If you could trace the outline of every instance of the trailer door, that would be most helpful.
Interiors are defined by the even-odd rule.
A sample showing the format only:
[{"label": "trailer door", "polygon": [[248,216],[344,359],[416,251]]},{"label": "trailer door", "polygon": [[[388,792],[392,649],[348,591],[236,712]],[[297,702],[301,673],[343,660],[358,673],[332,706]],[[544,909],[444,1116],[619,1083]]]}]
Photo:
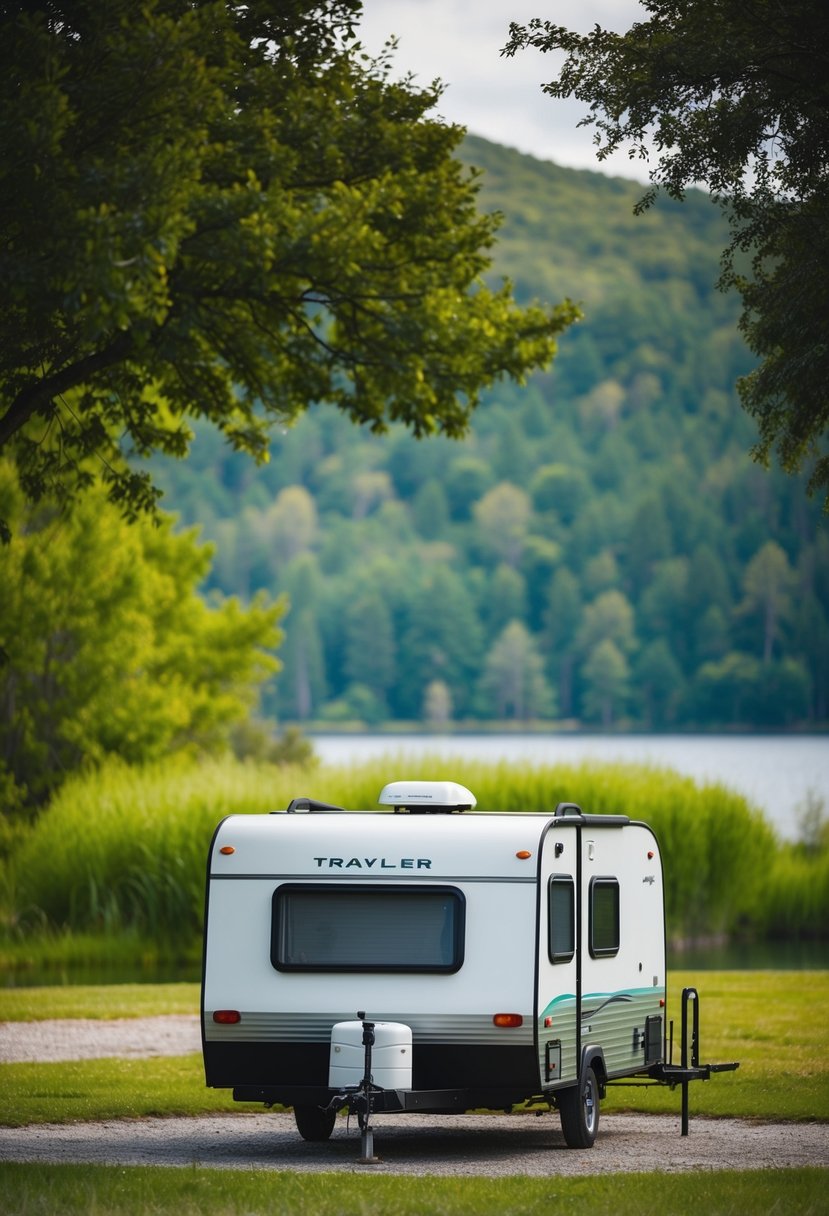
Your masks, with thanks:
[{"label": "trailer door", "polygon": [[582,1045],[591,1044],[601,1047],[608,1077],[629,1075],[660,1059],[664,1020],[665,960],[662,873],[657,844],[649,828],[635,822],[619,827],[597,816],[587,818],[581,829],[581,900],[580,1026]]},{"label": "trailer door", "polygon": [[577,860],[578,828],[556,824],[544,835],[539,873],[539,913],[537,1011],[537,1033],[540,1079],[543,1090],[578,1080],[578,962],[577,955],[579,904],[577,887],[578,867]]}]

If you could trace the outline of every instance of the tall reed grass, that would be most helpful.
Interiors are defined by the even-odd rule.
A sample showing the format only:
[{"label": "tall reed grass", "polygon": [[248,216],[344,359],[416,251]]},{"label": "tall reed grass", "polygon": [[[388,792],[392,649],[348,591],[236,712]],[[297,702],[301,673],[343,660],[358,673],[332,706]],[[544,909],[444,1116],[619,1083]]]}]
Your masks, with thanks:
[{"label": "tall reed grass", "polygon": [[701,786],[666,769],[624,765],[536,766],[503,762],[490,764],[426,756],[405,761],[391,749],[387,757],[359,765],[310,768],[257,765],[224,759],[201,763],[176,759],[138,769],[112,763],[94,774],[69,780],[12,855],[5,904],[6,933],[31,934],[40,927],[75,932],[132,933],[174,946],[192,942],[201,932],[206,856],[213,830],[230,813],[262,813],[285,807],[296,795],[308,795],[352,809],[374,807],[382,785],[394,778],[456,779],[475,791],[480,810],[552,810],[558,801],[574,801],[590,813],[623,813],[651,824],[660,840],[664,858],[669,933],[673,940],[725,935],[754,925],[798,932],[822,910],[824,925],[829,897],[829,861],[811,869],[809,880],[760,814],[737,795],[717,785]]},{"label": "tall reed grass", "polygon": [[785,844],[771,861],[764,883],[763,897],[756,921],[762,936],[784,940],[829,936],[829,847],[812,852],[798,845]]}]

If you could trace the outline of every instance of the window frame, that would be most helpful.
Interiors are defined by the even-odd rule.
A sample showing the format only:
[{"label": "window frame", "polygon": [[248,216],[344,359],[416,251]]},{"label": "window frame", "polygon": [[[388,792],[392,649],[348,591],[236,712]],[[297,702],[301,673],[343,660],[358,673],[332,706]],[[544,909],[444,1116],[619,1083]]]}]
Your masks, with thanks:
[{"label": "window frame", "polygon": [[[548,918],[548,957],[550,962],[555,965],[571,962],[575,955],[576,943],[576,921],[575,880],[572,875],[564,874],[551,874],[548,880],[547,902]],[[570,949],[566,951],[555,951],[553,947],[553,926],[554,922],[552,902],[552,892],[555,886],[563,887],[568,885],[570,893]]]},{"label": "window frame", "polygon": [[[589,921],[588,942],[590,956],[595,959],[615,957],[619,953],[621,941],[621,905],[619,880],[614,876],[595,876],[590,879],[589,894]],[[596,945],[594,938],[596,929],[595,906],[596,890],[615,890],[615,945]]]},{"label": "window frame", "polygon": [[[460,970],[464,963],[466,901],[464,893],[458,887],[443,885],[355,883],[342,884],[331,883],[286,882],[275,888],[271,902],[270,962],[277,972],[315,974],[326,973],[445,974],[454,974]],[[355,962],[343,963],[285,962],[280,959],[281,935],[281,906],[292,893],[307,895],[334,893],[340,896],[355,894],[368,894],[374,897],[390,896],[423,899],[429,897],[450,898],[455,906],[452,928],[452,959],[450,963],[383,963]]]}]

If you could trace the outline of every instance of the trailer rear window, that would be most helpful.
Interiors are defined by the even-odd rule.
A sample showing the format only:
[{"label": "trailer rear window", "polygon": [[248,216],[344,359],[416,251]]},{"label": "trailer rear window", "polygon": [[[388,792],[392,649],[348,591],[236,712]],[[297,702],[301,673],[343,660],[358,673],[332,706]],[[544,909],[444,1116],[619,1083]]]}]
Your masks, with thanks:
[{"label": "trailer rear window", "polygon": [[549,881],[549,957],[551,962],[556,963],[568,962],[573,958],[575,950],[574,913],[574,879],[569,876],[552,876]]},{"label": "trailer rear window", "polygon": [[615,956],[618,952],[620,943],[619,889],[618,880],[614,878],[597,877],[592,879],[590,884],[589,923],[589,948],[593,958]]},{"label": "trailer rear window", "polygon": [[463,963],[465,914],[464,895],[455,888],[404,889],[399,886],[343,886],[283,884],[275,890],[272,903],[271,964],[280,971],[355,972],[457,972]]}]

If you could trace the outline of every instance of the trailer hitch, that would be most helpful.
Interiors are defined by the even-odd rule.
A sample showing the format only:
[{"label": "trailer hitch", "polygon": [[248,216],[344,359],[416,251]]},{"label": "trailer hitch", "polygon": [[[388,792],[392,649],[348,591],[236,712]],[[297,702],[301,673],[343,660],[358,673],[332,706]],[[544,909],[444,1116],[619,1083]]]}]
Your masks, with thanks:
[{"label": "trailer hitch", "polygon": [[372,1078],[372,1051],[375,1041],[375,1023],[366,1019],[365,1011],[357,1011],[357,1018],[362,1022],[362,1043],[364,1047],[364,1075],[359,1085],[353,1089],[348,1089],[334,1095],[325,1108],[326,1111],[339,1110],[347,1106],[349,1116],[356,1113],[361,1134],[361,1156],[358,1160],[360,1164],[377,1164],[381,1160],[374,1155],[373,1132],[371,1125],[371,1117],[374,1094],[382,1092],[381,1088],[374,1084]]}]

